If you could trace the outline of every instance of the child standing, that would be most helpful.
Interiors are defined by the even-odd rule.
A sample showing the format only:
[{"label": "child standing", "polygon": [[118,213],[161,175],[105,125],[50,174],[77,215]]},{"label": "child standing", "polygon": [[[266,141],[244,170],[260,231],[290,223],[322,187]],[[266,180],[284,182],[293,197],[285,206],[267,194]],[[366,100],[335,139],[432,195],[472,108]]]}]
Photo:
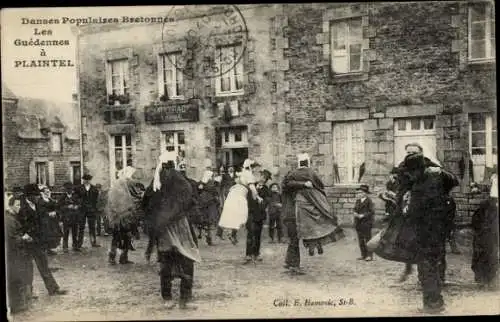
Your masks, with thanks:
[{"label": "child standing", "polygon": [[267,208],[269,219],[269,235],[271,239],[271,243],[274,243],[274,239],[275,231],[277,232],[278,243],[282,242],[283,233],[281,220],[282,202],[279,186],[277,183],[273,183],[270,187],[271,192],[270,197],[268,209]]},{"label": "child standing", "polygon": [[362,184],[357,190],[359,191],[359,195],[354,207],[354,220],[355,228],[357,233],[361,256],[358,260],[372,261],[373,257],[372,253],[368,251],[366,246],[367,242],[371,239],[371,232],[373,224],[374,214],[374,206],[373,202],[368,195],[370,193],[368,185]]}]

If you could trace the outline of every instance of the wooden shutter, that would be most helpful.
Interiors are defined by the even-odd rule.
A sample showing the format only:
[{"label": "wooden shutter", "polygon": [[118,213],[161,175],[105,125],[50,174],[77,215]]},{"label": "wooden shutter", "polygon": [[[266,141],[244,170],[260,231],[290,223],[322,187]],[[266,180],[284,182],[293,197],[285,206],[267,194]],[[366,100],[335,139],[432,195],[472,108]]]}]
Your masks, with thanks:
[{"label": "wooden shutter", "polygon": [[29,164],[29,183],[33,184],[36,183],[36,174],[37,176],[36,168],[36,164],[34,160],[31,160]]},{"label": "wooden shutter", "polygon": [[48,186],[54,186],[55,182],[55,174],[54,163],[53,161],[49,161],[48,164],[48,175],[49,173],[48,180]]},{"label": "wooden shutter", "polygon": [[111,95],[112,91],[112,67],[111,65],[112,63],[108,61],[105,62],[106,68],[106,84],[107,94],[110,95]]}]

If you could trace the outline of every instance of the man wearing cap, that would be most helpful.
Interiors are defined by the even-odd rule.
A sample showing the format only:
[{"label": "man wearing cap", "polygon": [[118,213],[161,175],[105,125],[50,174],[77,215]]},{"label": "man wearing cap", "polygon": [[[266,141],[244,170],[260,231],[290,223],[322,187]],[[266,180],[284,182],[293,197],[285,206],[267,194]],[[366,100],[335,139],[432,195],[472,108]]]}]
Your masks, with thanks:
[{"label": "man wearing cap", "polygon": [[459,184],[455,176],[444,171],[439,167],[428,167],[423,153],[408,154],[403,163],[405,174],[410,188],[407,209],[407,215],[410,220],[415,223],[418,249],[418,269],[420,274],[423,291],[423,297],[424,311],[430,313],[436,313],[444,310],[444,303],[441,293],[442,283],[440,264],[445,253],[444,240],[446,236],[447,216],[448,207],[445,202],[451,189]]},{"label": "man wearing cap", "polygon": [[77,197],[78,197],[74,192],[74,188],[72,182],[66,182],[63,186],[65,191],[61,198],[59,199],[58,204],[58,208],[60,212],[62,217],[63,227],[63,252],[68,252],[68,244],[69,234],[71,230],[72,242],[72,246],[73,250],[78,250],[78,230],[79,212],[79,208],[80,202]]},{"label": "man wearing cap", "polygon": [[83,183],[79,188],[78,192],[79,198],[81,202],[80,208],[81,216],[81,221],[79,229],[79,241],[78,248],[81,248],[83,246],[85,223],[86,221],[88,223],[89,235],[92,248],[93,247],[101,247],[97,244],[96,233],[97,205],[98,200],[99,192],[95,186],[91,184],[92,177],[90,174],[86,174],[82,177]]},{"label": "man wearing cap", "polygon": [[24,195],[21,201],[19,213],[20,231],[22,234],[22,240],[27,243],[29,251],[35,262],[46,287],[50,295],[63,295],[67,293],[66,291],[60,289],[49,268],[47,255],[43,245],[43,235],[41,218],[37,208],[37,199],[40,195],[39,187],[35,184],[29,184],[24,187]]}]

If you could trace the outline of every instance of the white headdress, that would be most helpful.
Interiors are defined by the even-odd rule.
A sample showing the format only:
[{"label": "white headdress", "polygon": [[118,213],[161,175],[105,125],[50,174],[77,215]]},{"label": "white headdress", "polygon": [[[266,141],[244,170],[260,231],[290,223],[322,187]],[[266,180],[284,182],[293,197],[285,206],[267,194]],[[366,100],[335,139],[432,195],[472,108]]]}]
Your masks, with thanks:
[{"label": "white headdress", "polygon": [[244,163],[243,164],[243,168],[249,168],[253,163],[254,165],[254,161],[250,159],[245,159]]},{"label": "white headdress", "polygon": [[302,162],[307,161],[307,164],[310,165],[310,158],[308,154],[306,153],[302,153],[297,155],[298,162],[298,166],[300,167],[304,167],[300,165]]},{"label": "white headdress", "polygon": [[201,182],[205,184],[213,177],[214,173],[213,171],[209,170],[205,170],[205,171],[202,178]]},{"label": "white headdress", "polygon": [[159,159],[158,164],[156,168],[153,183],[153,190],[156,191],[161,190],[160,173],[163,163],[167,163],[168,161],[172,161],[174,164],[176,168],[177,166],[177,153],[174,151],[165,151],[160,155]]}]

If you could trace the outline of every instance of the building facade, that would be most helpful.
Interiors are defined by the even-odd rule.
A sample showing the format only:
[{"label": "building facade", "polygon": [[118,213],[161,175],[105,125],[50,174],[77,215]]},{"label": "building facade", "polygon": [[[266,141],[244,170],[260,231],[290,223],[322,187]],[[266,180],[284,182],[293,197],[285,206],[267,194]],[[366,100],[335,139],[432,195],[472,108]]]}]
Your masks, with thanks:
[{"label": "building facade", "polygon": [[58,103],[34,98],[17,97],[3,83],[2,90],[3,134],[4,178],[5,189],[9,190],[16,186],[23,186],[29,183],[37,183],[46,185],[58,191],[62,189],[64,183],[70,181],[76,184],[81,182],[81,162],[79,125],[79,117],[76,103]]},{"label": "building facade", "polygon": [[[84,165],[97,181],[108,187],[116,175],[116,171],[129,164],[139,169],[144,179],[149,181],[161,150],[174,149],[187,161],[189,176],[199,180],[204,169],[241,163],[247,155],[257,160],[274,173],[274,180],[279,181],[287,171],[296,166],[296,153],[306,152],[311,155],[313,166],[325,183],[334,208],[344,222],[349,222],[355,199],[355,188],[362,182],[370,185],[378,209],[382,210],[382,203],[375,195],[384,188],[390,169],[403,159],[405,144],[418,141],[424,148],[424,154],[459,176],[462,185],[453,192],[459,204],[459,220],[465,222],[480,198],[473,198],[468,194],[470,182],[485,182],[497,163],[496,120],[496,76],[494,2],[461,1],[457,2],[291,4],[238,6],[244,22],[244,32],[234,29],[212,46],[204,46],[213,34],[203,34],[199,26],[210,21],[236,21],[241,18],[222,12],[172,15],[172,24],[124,25],[81,28],[78,42],[80,98],[83,125]],[[212,60],[217,70],[223,70],[225,63],[231,65],[230,71],[209,78],[201,65]]]}]

